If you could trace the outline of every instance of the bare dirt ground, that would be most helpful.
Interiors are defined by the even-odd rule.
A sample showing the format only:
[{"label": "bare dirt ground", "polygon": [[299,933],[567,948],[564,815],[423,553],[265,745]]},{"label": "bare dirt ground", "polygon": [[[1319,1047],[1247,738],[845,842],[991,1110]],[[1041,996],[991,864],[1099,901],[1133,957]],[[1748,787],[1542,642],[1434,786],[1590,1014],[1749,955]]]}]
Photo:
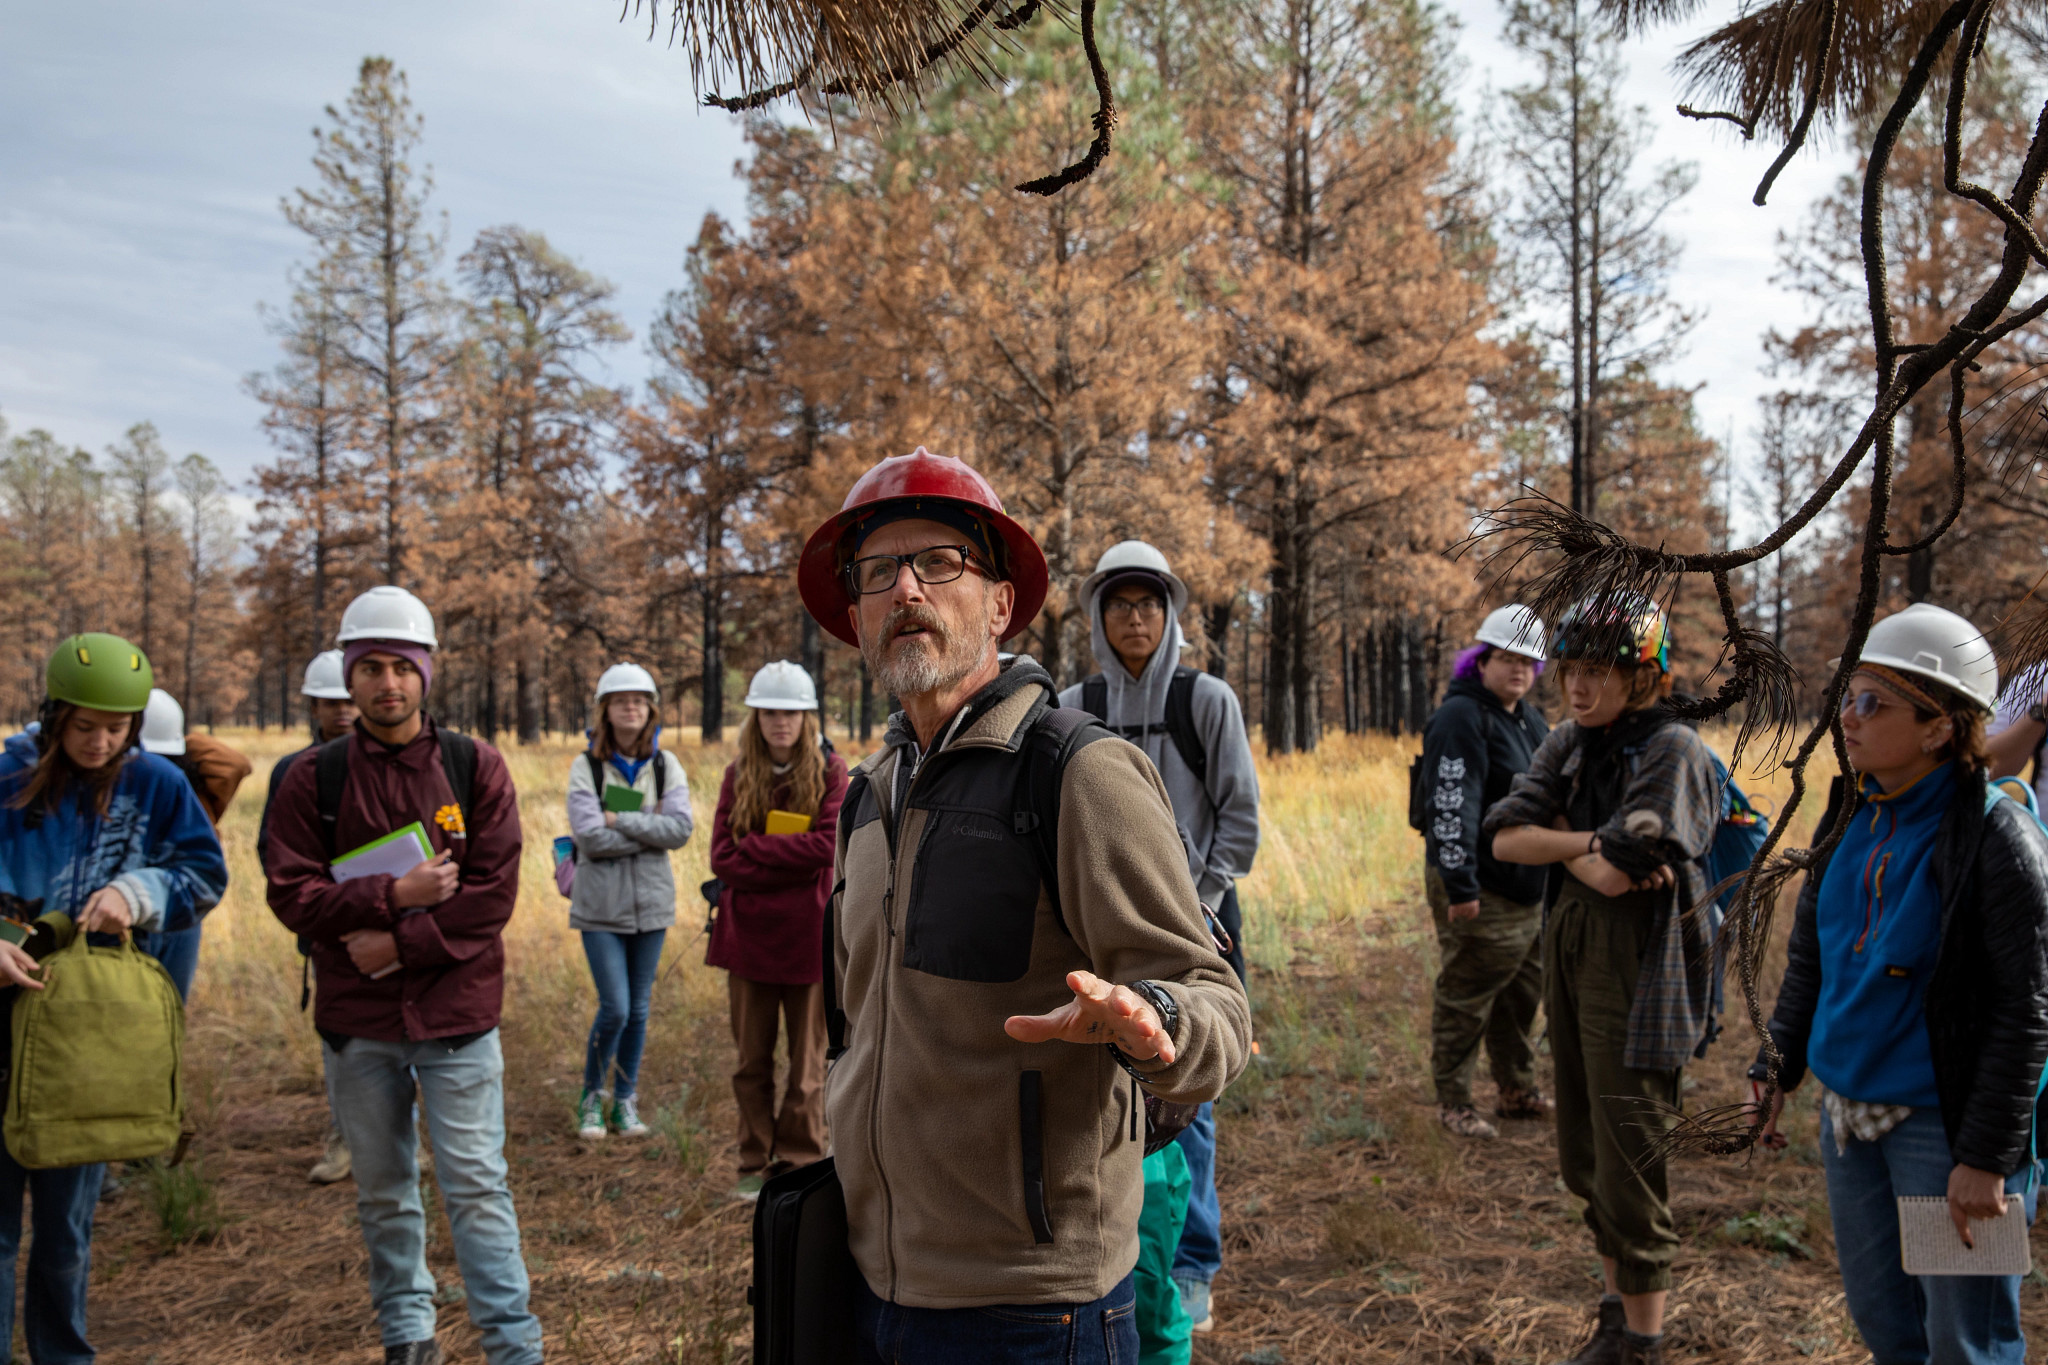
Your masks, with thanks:
[{"label": "bare dirt ground", "polygon": [[[1598,1288],[1590,1243],[1556,1177],[1551,1136],[1543,1124],[1519,1123],[1491,1145],[1450,1140],[1436,1124],[1426,1085],[1427,981],[1433,966],[1423,910],[1407,906],[1344,924],[1294,931],[1253,980],[1265,1058],[1226,1099],[1220,1144],[1228,1264],[1217,1283],[1217,1331],[1198,1340],[1197,1361],[1284,1365],[1324,1362],[1551,1362],[1566,1356],[1586,1326]],[[730,1202],[732,1115],[722,994],[696,968],[661,986],[642,1094],[663,1128],[655,1140],[584,1147],[569,1133],[585,1015],[507,1014],[508,1122],[515,1194],[551,1360],[583,1362],[736,1362],[748,1359],[748,1207]],[[369,1362],[379,1357],[350,1185],[316,1189],[303,1180],[325,1129],[324,1103],[306,1066],[268,1038],[232,1036],[213,1026],[202,993],[192,1020],[202,1161],[225,1223],[213,1239],[165,1250],[145,1182],[133,1174],[102,1210],[92,1297],[95,1340],[107,1365],[200,1362]],[[1686,1239],[1671,1309],[1671,1359],[1692,1362],[1861,1361],[1834,1269],[1811,1112],[1795,1101],[1792,1150],[1750,1161],[1689,1161],[1674,1172],[1675,1206]],[[478,1360],[443,1219],[431,1199],[431,1264],[443,1288],[442,1341],[454,1361]],[[1739,1025],[1694,1072],[1690,1104],[1733,1100],[1750,1048]],[[2048,1340],[2048,1284],[2037,1272],[2022,1292],[2030,1332]]]}]

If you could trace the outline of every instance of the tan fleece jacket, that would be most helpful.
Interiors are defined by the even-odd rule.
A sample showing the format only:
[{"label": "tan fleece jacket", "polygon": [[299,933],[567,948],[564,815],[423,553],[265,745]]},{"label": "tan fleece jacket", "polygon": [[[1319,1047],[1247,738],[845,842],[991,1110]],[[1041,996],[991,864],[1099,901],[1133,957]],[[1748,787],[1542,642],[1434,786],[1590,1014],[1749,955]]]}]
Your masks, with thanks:
[{"label": "tan fleece jacket", "polygon": [[1242,1068],[1249,1052],[1249,1010],[1238,980],[1212,947],[1161,779],[1139,749],[1120,739],[1101,738],[1077,750],[1064,771],[1058,833],[1060,912],[1043,893],[1030,842],[1013,831],[1026,722],[1051,683],[1034,661],[1018,659],[967,708],[968,721],[899,787],[913,738],[897,719],[885,748],[860,765],[869,792],[843,809],[834,953],[848,1025],[847,1050],[827,1076],[827,1111],[858,1264],[876,1295],[902,1305],[932,1308],[1087,1301],[1102,1297],[1136,1265],[1143,1125],[1135,1083],[1103,1046],[1013,1041],[1002,1028],[1009,1015],[1049,1012],[1072,999],[1065,975],[1081,968],[1118,983],[1162,982],[1179,1004],[1175,1064],[1141,1063],[1161,1097],[1185,1103],[1213,1099]]}]

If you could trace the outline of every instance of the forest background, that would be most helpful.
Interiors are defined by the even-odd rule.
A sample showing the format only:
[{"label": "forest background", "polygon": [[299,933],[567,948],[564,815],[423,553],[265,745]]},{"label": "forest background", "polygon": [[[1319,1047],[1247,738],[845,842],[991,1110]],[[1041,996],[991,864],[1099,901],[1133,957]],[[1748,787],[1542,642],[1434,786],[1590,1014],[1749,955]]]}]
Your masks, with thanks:
[{"label": "forest background", "polygon": [[[632,336],[601,276],[524,225],[496,226],[457,250],[436,210],[422,119],[393,63],[372,57],[317,131],[311,170],[282,208],[306,242],[288,306],[273,316],[280,363],[248,380],[277,453],[256,477],[254,524],[238,524],[227,483],[204,455],[174,461],[146,421],[97,457],[43,430],[0,436],[0,611],[14,642],[0,657],[0,709],[25,720],[39,698],[42,660],[61,633],[107,627],[139,640],[195,724],[298,724],[297,675],[357,590],[387,580],[421,591],[441,619],[438,713],[487,737],[577,729],[598,670],[624,657],[654,668],[675,722],[719,736],[748,670],[778,656],[800,659],[820,680],[830,718],[865,737],[884,710],[855,653],[818,632],[791,591],[795,550],[866,465],[921,444],[975,462],[1046,548],[1054,582],[1045,610],[1018,644],[1065,682],[1093,670],[1075,591],[1103,548],[1130,535],[1159,544],[1192,587],[1191,658],[1236,685],[1270,753],[1312,750],[1326,730],[1416,729],[1480,613],[1513,594],[1516,565],[1448,555],[1485,507],[1534,491],[1678,551],[1718,548],[1741,518],[1780,520],[1846,440],[1869,361],[1856,340],[1861,294],[1854,183],[1845,180],[1783,245],[1783,270],[1811,310],[1759,345],[1785,387],[1760,406],[1749,478],[1699,426],[1684,375],[1692,321],[1665,288],[1680,260],[1662,218],[1695,185],[1688,167],[1644,165],[1643,120],[1620,97],[1619,48],[1573,0],[1520,0],[1507,36],[1542,72],[1461,128],[1448,91],[1458,69],[1440,16],[1425,7],[1314,0],[1126,0],[1108,10],[1111,65],[1127,111],[1117,154],[1097,177],[1047,201],[1019,197],[1011,182],[1078,154],[1094,104],[1077,38],[1048,24],[991,89],[965,76],[893,120],[837,104],[748,123],[747,220],[704,219],[680,282],[644,335],[653,373],[637,392],[592,377]],[[1893,566],[1892,605],[1930,597],[1987,623],[2032,592],[2041,571],[2039,490],[2000,477],[2041,344],[2035,335],[1974,377],[1972,484],[1957,532]],[[1943,192],[1937,130],[1914,126],[1900,145],[1889,211],[1903,337],[1930,332],[1997,257],[2000,224]],[[1745,611],[1801,664],[1820,663],[1844,611],[1850,543],[1829,521],[1741,580]],[[2038,65],[2021,61],[1972,88],[1972,162],[2003,175],[2023,145]],[[1903,418],[1897,513],[1931,524],[1946,500],[1943,417],[1932,398]],[[1696,689],[1721,635],[1709,598],[1677,601],[1679,672]]]}]

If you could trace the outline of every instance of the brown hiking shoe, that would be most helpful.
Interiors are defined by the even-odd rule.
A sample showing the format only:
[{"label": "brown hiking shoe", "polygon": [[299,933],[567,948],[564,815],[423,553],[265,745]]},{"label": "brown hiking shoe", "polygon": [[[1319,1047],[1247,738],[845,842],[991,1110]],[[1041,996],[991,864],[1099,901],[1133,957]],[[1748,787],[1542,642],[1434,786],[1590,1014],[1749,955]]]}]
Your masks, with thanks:
[{"label": "brown hiking shoe", "polygon": [[1457,1136],[1476,1139],[1491,1139],[1499,1137],[1497,1128],[1470,1105],[1456,1107],[1440,1106],[1440,1121],[1447,1130]]},{"label": "brown hiking shoe", "polygon": [[1538,1089],[1503,1086],[1499,1091],[1495,1112],[1499,1117],[1513,1120],[1550,1118],[1554,1113],[1555,1106],[1553,1101]]},{"label": "brown hiking shoe", "polygon": [[[1564,1365],[1621,1365],[1632,1358],[1625,1355],[1626,1321],[1623,1306],[1618,1297],[1604,1296],[1598,1306],[1597,1326],[1591,1336]],[[1657,1365],[1661,1365],[1661,1341],[1658,1350]]]}]

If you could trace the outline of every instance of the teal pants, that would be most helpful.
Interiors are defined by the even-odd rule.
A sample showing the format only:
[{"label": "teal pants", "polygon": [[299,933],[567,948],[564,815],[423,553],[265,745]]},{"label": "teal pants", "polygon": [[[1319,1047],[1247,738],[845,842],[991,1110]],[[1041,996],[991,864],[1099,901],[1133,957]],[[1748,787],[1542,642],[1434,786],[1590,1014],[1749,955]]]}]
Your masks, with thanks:
[{"label": "teal pants", "polygon": [[1144,1200],[1139,1224],[1140,1250],[1134,1277],[1136,1292],[1136,1316],[1141,1348],[1138,1365],[1190,1365],[1192,1322],[1183,1307],[1171,1271],[1188,1210],[1191,1181],[1186,1160],[1178,1142],[1172,1142],[1143,1160]]}]

